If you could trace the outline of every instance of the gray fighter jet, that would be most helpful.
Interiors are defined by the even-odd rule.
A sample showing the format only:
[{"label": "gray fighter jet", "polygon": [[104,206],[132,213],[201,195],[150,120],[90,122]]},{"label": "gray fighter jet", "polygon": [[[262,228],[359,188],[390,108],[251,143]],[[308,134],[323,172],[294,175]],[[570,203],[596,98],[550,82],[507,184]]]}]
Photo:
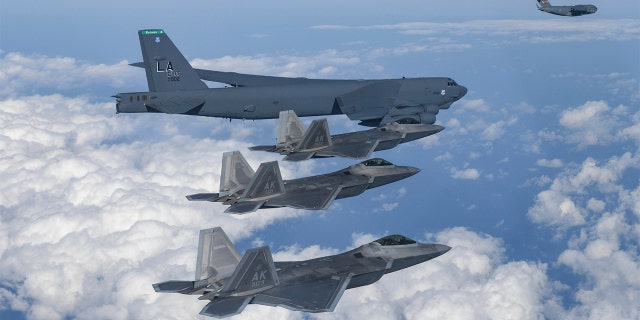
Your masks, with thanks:
[{"label": "gray fighter jet", "polygon": [[548,0],[537,0],[539,4],[537,6],[539,10],[549,13],[557,15],[566,16],[580,16],[588,14],[592,14],[597,11],[597,7],[594,5],[584,5],[562,6],[552,6]]},{"label": "gray fighter jet", "polygon": [[[435,116],[440,109],[447,109],[466,94],[467,89],[448,77],[410,78],[375,80],[331,80],[264,76],[196,69],[191,66],[162,29],[139,30],[139,36],[144,62],[131,64],[145,69],[150,92],[119,93],[113,96],[117,99],[116,108],[117,113],[138,113],[153,112],[217,117],[233,119],[268,119],[277,118],[280,111],[293,109],[300,116],[313,116],[345,114],[352,120],[359,120],[361,125],[378,126],[393,122],[409,122],[431,124],[435,122]],[[228,88],[209,88],[202,80],[228,84]]]},{"label": "gray fighter jet", "polygon": [[399,144],[422,138],[442,131],[444,127],[436,125],[420,124],[400,124],[396,122],[372,129],[336,135],[330,135],[326,118],[313,121],[306,131],[293,110],[280,111],[277,144],[270,146],[258,146],[250,147],[250,150],[256,150],[280,153],[287,156],[283,160],[294,161],[300,161],[312,158],[322,158],[335,156],[360,159],[370,157],[373,151],[385,150],[393,148]]},{"label": "gray fighter jet", "polygon": [[377,187],[409,177],[419,172],[418,168],[406,166],[396,166],[385,160],[378,158],[370,159],[333,173],[297,179],[283,181],[277,161],[262,163],[255,173],[239,151],[224,152],[219,193],[200,193],[186,196],[189,201],[202,201],[219,202],[231,206],[224,211],[228,213],[242,214],[252,212],[262,208],[270,208],[287,207],[311,210],[326,210],[334,200],[358,195],[369,189]]},{"label": "gray fighter jet", "polygon": [[449,246],[438,244],[422,244],[401,235],[390,235],[341,254],[303,261],[273,262],[269,246],[249,249],[242,258],[223,230],[219,227],[200,231],[200,236],[195,281],[169,281],[153,284],[155,292],[201,295],[200,300],[212,300],[201,310],[200,315],[222,318],[241,313],[248,304],[258,304],[270,306],[280,306],[295,311],[316,312],[328,312],[333,311],[345,290],[371,284],[377,281],[385,274],[397,271],[435,258],[451,250]]}]

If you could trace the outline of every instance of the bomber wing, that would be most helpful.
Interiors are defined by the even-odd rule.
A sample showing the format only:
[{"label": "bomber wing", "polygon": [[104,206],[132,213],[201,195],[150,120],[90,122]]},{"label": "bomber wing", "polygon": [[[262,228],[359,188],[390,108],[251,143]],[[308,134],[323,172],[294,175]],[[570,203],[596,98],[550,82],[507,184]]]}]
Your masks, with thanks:
[{"label": "bomber wing", "polygon": [[[294,78],[246,74],[231,72],[226,72],[194,68],[200,79],[208,81],[222,83],[237,87],[260,86],[285,85],[298,84],[308,81],[313,81],[303,77]],[[130,63],[130,65],[136,67],[144,68],[145,66],[143,62]]]},{"label": "bomber wing", "polygon": [[270,290],[258,294],[251,303],[272,306],[281,306],[295,311],[316,312],[325,312],[334,310],[344,291],[347,287],[353,275],[352,273],[343,273],[307,281],[278,286]]}]

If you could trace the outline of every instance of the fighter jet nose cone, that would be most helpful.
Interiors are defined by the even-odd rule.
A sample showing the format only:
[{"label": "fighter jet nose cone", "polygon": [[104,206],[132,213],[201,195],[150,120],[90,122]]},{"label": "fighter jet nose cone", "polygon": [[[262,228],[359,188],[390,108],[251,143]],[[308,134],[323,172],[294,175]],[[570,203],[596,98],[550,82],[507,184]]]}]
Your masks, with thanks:
[{"label": "fighter jet nose cone", "polygon": [[436,244],[435,246],[439,253],[442,254],[446,253],[447,252],[452,248],[446,245]]}]

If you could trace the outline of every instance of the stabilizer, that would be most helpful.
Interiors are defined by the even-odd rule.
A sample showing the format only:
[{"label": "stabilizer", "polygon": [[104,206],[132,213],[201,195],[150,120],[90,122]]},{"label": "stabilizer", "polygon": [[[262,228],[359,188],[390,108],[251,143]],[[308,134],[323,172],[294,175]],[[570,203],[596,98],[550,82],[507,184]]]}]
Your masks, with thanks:
[{"label": "stabilizer", "polygon": [[277,146],[289,145],[300,140],[303,136],[305,134],[305,130],[301,122],[293,110],[287,110],[279,112],[279,120],[278,131]]},{"label": "stabilizer", "polygon": [[200,294],[206,289],[212,292],[222,289],[225,282],[234,272],[240,261],[240,255],[231,241],[220,227],[216,227],[209,229],[201,230],[200,235],[196,268],[195,281],[174,280],[153,284],[153,287],[156,292],[169,293],[194,294]]},{"label": "stabilizer", "polygon": [[278,285],[279,281],[273,261],[269,246],[260,247],[249,249],[242,258],[230,279],[226,281],[219,295],[220,297],[241,296],[245,296],[250,295],[270,289]]},{"label": "stabilizer", "polygon": [[316,150],[324,148],[332,145],[331,136],[328,127],[328,123],[326,118],[314,120],[309,127],[302,138],[302,139],[296,148],[297,151],[301,151],[303,152]]},{"label": "stabilizer", "polygon": [[202,81],[197,73],[173,43],[165,32],[160,29],[149,29],[145,30],[139,30],[139,37],[149,89],[150,92],[163,91],[184,91],[208,89],[207,85]]},{"label": "stabilizer", "polygon": [[247,187],[241,197],[241,199],[252,200],[256,200],[273,197],[284,193],[285,189],[277,160],[269,162],[262,163],[255,174],[253,176]]},{"label": "stabilizer", "polygon": [[551,6],[550,2],[547,0],[537,0],[540,5],[540,7],[547,7]]},{"label": "stabilizer", "polygon": [[198,253],[195,278],[196,282],[205,280],[209,283],[213,283],[217,281],[225,279],[231,276],[239,263],[241,257],[237,250],[222,228],[217,227],[209,229],[201,230],[199,240]]},{"label": "stabilizer", "polygon": [[237,192],[245,189],[250,182],[255,173],[254,171],[239,151],[235,151],[231,152],[225,152],[223,155],[220,184],[220,196],[232,195]]},{"label": "stabilizer", "polygon": [[209,316],[218,318],[222,318],[227,317],[241,313],[247,305],[252,299],[252,297],[232,297],[230,298],[216,299],[207,304],[200,312],[201,315]]}]

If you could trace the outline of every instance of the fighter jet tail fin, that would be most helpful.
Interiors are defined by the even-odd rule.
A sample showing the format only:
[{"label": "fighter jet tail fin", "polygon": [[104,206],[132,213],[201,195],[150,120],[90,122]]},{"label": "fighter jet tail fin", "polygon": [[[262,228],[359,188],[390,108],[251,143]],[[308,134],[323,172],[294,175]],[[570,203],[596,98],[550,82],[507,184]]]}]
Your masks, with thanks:
[{"label": "fighter jet tail fin", "polygon": [[149,89],[150,92],[161,91],[182,91],[208,89],[207,85],[201,80],[198,74],[191,66],[185,58],[162,29],[149,29],[145,30],[139,30],[139,37]]},{"label": "fighter jet tail fin", "polygon": [[542,7],[547,7],[551,6],[550,2],[547,0],[537,0],[541,8]]},{"label": "fighter jet tail fin", "polygon": [[240,255],[231,241],[220,227],[210,229],[200,230],[200,236],[196,270],[195,281],[188,281],[174,280],[153,284],[155,292],[172,293],[193,294],[205,287],[219,290],[223,288],[224,283],[234,272],[240,261]]},{"label": "fighter jet tail fin", "polygon": [[268,198],[284,193],[285,190],[278,163],[277,161],[272,161],[270,162],[262,163],[251,179],[241,198],[246,199],[252,199],[254,200]]},{"label": "fighter jet tail fin", "polygon": [[198,252],[195,278],[196,282],[205,280],[209,283],[213,283],[220,280],[225,279],[231,276],[239,263],[241,257],[237,250],[222,228],[217,227],[208,229],[200,231]]},{"label": "fighter jet tail fin", "polygon": [[249,249],[242,258],[232,275],[225,283],[223,288],[220,292],[219,297],[225,297],[233,296],[235,297],[251,295],[263,291],[270,289],[278,285],[279,281],[273,261],[269,246],[265,246],[256,248]]},{"label": "fighter jet tail fin", "polygon": [[305,130],[301,122],[293,110],[288,110],[279,112],[279,120],[278,131],[277,146],[289,145],[293,142],[297,142],[302,138],[305,133]]},{"label": "fighter jet tail fin", "polygon": [[239,151],[234,151],[232,152],[225,152],[223,155],[220,184],[220,196],[231,195],[246,188],[250,182],[255,173],[254,171]]},{"label": "fighter jet tail fin", "polygon": [[300,151],[310,151],[319,149],[327,147],[332,145],[331,136],[328,127],[328,123],[326,118],[322,118],[324,119],[314,120],[306,131],[300,142],[297,146],[296,149]]}]

